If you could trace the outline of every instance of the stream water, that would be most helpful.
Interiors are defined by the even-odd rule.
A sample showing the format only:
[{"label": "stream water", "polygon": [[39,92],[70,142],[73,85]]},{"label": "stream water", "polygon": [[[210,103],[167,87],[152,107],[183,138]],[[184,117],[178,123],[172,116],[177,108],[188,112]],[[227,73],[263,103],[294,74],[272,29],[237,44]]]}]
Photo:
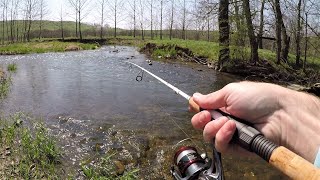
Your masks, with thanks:
[{"label": "stream water", "polygon": [[[5,68],[8,63],[16,63],[18,67],[17,72],[11,75],[13,83],[9,95],[1,104],[1,112],[4,117],[19,111],[34,117],[43,119],[46,125],[57,139],[64,152],[64,163],[67,171],[73,171],[79,168],[79,164],[85,160],[90,161],[93,157],[100,156],[107,152],[112,151],[116,152],[116,156],[128,169],[139,168],[139,175],[141,179],[170,179],[169,169],[174,153],[171,148],[176,142],[187,137],[193,137],[202,140],[202,133],[193,129],[190,122],[192,115],[188,110],[187,101],[149,75],[145,73],[141,82],[136,81],[136,76],[140,73],[139,69],[130,66],[126,61],[131,61],[144,67],[190,95],[195,92],[207,93],[218,89],[231,82],[236,81],[236,77],[214,71],[202,66],[192,64],[153,62],[152,66],[148,65],[145,56],[132,47],[118,46],[105,46],[98,50],[61,53],[54,53],[8,56],[1,56],[0,62]],[[230,155],[224,155],[223,159],[226,178],[231,179],[247,178],[252,179],[280,179],[284,177],[265,162],[256,156],[248,157],[237,157]]]}]

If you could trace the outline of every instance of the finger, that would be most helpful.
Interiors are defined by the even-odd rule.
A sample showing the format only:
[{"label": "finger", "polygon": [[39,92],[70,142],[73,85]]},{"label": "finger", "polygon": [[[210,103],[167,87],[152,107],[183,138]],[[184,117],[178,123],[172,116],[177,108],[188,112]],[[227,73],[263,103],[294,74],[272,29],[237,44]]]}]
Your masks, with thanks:
[{"label": "finger", "polygon": [[216,135],[219,130],[228,120],[228,118],[224,116],[222,117],[221,117],[217,119],[206,124],[206,126],[204,128],[203,135],[205,140],[209,142],[212,141],[212,140]]},{"label": "finger", "polygon": [[223,88],[219,90],[214,92],[207,95],[203,95],[199,93],[197,93],[193,94],[193,98],[194,102],[204,109],[216,109],[227,106],[226,101],[228,94],[226,90],[226,88]]},{"label": "finger", "polygon": [[217,133],[215,137],[215,146],[218,151],[222,153],[223,153],[227,152],[230,146],[230,142],[236,129],[236,123],[230,120],[225,123]]},{"label": "finger", "polygon": [[202,130],[205,126],[207,123],[211,121],[211,116],[209,112],[207,111],[202,111],[196,114],[192,117],[191,122],[194,128],[196,129],[200,129]]}]

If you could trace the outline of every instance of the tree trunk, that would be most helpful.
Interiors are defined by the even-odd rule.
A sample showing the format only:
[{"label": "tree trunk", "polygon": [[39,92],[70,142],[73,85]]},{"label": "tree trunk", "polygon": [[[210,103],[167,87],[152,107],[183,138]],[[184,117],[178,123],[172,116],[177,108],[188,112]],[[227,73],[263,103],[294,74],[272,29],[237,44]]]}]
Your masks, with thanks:
[{"label": "tree trunk", "polygon": [[[40,40],[42,36],[42,29],[43,15],[43,8],[41,3],[40,9],[40,15],[39,30],[39,38],[38,36],[39,40]],[[44,2],[40,2],[42,3]]]},{"label": "tree trunk", "polygon": [[161,7],[160,21],[160,38],[162,41],[163,37],[163,31],[162,30],[163,26],[162,28],[163,24],[163,0],[161,0],[160,4],[161,2],[161,6],[160,9]]},{"label": "tree trunk", "polygon": [[103,33],[104,19],[104,5],[105,1],[103,0],[101,2],[101,23],[100,27],[101,25],[100,30],[100,39],[103,39]]},{"label": "tree trunk", "polygon": [[76,0],[75,8],[76,12],[76,38],[78,38],[78,0]]},{"label": "tree trunk", "polygon": [[60,19],[61,33],[61,39],[64,40],[64,32],[63,19],[63,13],[62,4],[61,6],[60,15]]},{"label": "tree trunk", "polygon": [[300,65],[301,49],[300,45],[301,41],[301,28],[302,30],[301,21],[301,8],[302,0],[299,0],[298,5],[298,11],[297,24],[296,41],[296,66],[299,67]]},{"label": "tree trunk", "polygon": [[115,18],[114,25],[115,25],[114,32],[114,36],[116,39],[117,33],[117,1],[115,1],[115,6],[114,11],[115,15],[114,13],[115,17]]},{"label": "tree trunk", "polygon": [[207,41],[210,42],[210,15],[207,15]]},{"label": "tree trunk", "polygon": [[288,63],[288,57],[290,45],[290,38],[287,34],[286,28],[282,19],[282,28],[283,44],[283,48],[281,53],[281,57],[284,62],[287,63]]},{"label": "tree trunk", "polygon": [[261,4],[260,15],[260,23],[259,27],[258,40],[258,45],[260,49],[263,49],[263,45],[262,38],[263,34],[264,20],[264,12],[265,0],[262,0]]},{"label": "tree trunk", "polygon": [[303,66],[303,70],[305,73],[306,65],[307,57],[308,41],[308,27],[307,29],[308,25],[308,15],[309,14],[305,13],[305,50],[304,54],[305,58],[304,56]]},{"label": "tree trunk", "polygon": [[280,64],[281,60],[281,51],[282,47],[281,42],[282,42],[281,37],[282,21],[282,16],[280,7],[280,3],[279,0],[275,0],[274,4],[275,6],[276,25],[276,34],[277,50],[277,64]]},{"label": "tree trunk", "polygon": [[151,6],[151,39],[153,39],[153,0],[151,0],[150,4]]},{"label": "tree trunk", "polygon": [[249,0],[243,0],[243,8],[245,15],[247,23],[248,32],[248,36],[250,41],[251,51],[251,60],[250,58],[251,63],[256,64],[259,58],[258,55],[258,45],[256,41],[256,37],[255,36],[253,27],[251,14]]},{"label": "tree trunk", "polygon": [[133,36],[135,39],[136,35],[136,0],[134,0],[134,18],[133,16],[134,20],[134,26],[133,29],[134,27],[133,32]]},{"label": "tree trunk", "polygon": [[5,7],[3,7],[3,11],[2,16],[3,14],[2,18],[3,16],[2,27],[2,44],[6,43],[5,42],[5,25],[4,21],[5,13]]},{"label": "tree trunk", "polygon": [[173,23],[174,19],[173,21],[174,9],[174,0],[172,0],[171,15],[171,20],[170,24],[169,37],[170,41],[172,39]]},{"label": "tree trunk", "polygon": [[[79,13],[79,17],[78,16],[79,20],[78,20],[79,25],[78,26],[79,27],[79,36],[80,36],[80,40],[82,40],[82,32],[81,32],[81,11],[80,11],[80,8],[79,8],[78,14]],[[79,2],[79,5],[80,5],[80,2]],[[80,6],[79,7],[80,7]]]},{"label": "tree trunk", "polygon": [[229,44],[230,40],[229,35],[230,28],[229,23],[229,17],[228,13],[229,9],[229,0],[220,0],[219,7],[219,15],[218,19],[219,23],[219,44],[220,48],[219,53],[219,58],[217,67],[219,71],[223,71],[224,64],[230,60],[230,53]]},{"label": "tree trunk", "polygon": [[186,28],[185,30],[186,26],[186,1],[184,0],[183,3],[184,3],[183,6],[183,18],[182,27],[183,25],[182,30],[182,39],[186,40]]}]

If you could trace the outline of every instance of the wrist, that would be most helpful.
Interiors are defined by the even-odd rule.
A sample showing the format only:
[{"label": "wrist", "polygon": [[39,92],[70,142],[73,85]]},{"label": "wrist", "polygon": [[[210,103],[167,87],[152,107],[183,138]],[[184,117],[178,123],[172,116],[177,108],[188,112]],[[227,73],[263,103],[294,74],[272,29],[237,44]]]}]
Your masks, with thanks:
[{"label": "wrist", "polygon": [[314,161],[320,145],[320,119],[319,115],[320,109],[320,100],[316,97],[309,94],[304,93],[286,89],[280,97],[279,103],[283,110],[283,119],[281,119],[281,127],[282,131],[281,144],[296,152],[298,154],[302,156],[309,161],[313,163]]}]

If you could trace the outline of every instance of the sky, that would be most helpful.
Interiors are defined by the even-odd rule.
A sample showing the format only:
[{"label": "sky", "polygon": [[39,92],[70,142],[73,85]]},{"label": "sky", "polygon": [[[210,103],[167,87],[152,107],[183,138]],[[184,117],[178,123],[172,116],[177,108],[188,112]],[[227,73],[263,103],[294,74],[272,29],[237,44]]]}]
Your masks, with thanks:
[{"label": "sky", "polygon": [[[47,5],[47,9],[48,9],[50,13],[44,18],[46,19],[56,21],[60,21],[60,17],[61,5],[64,12],[63,13],[63,20],[66,21],[75,21],[74,12],[73,14],[74,10],[71,6],[68,0],[45,0]],[[88,15],[86,15],[82,22],[85,23],[91,24],[95,23],[100,24],[100,9],[96,6],[98,6],[94,1],[90,0],[87,1],[91,1],[90,2],[87,8],[88,10]],[[127,28],[128,23],[125,19],[120,21],[117,24],[118,27],[123,28]],[[112,19],[105,18],[107,19],[105,23],[111,26],[114,24]],[[109,0],[110,3],[113,0]],[[109,15],[105,15],[106,17]]]}]

